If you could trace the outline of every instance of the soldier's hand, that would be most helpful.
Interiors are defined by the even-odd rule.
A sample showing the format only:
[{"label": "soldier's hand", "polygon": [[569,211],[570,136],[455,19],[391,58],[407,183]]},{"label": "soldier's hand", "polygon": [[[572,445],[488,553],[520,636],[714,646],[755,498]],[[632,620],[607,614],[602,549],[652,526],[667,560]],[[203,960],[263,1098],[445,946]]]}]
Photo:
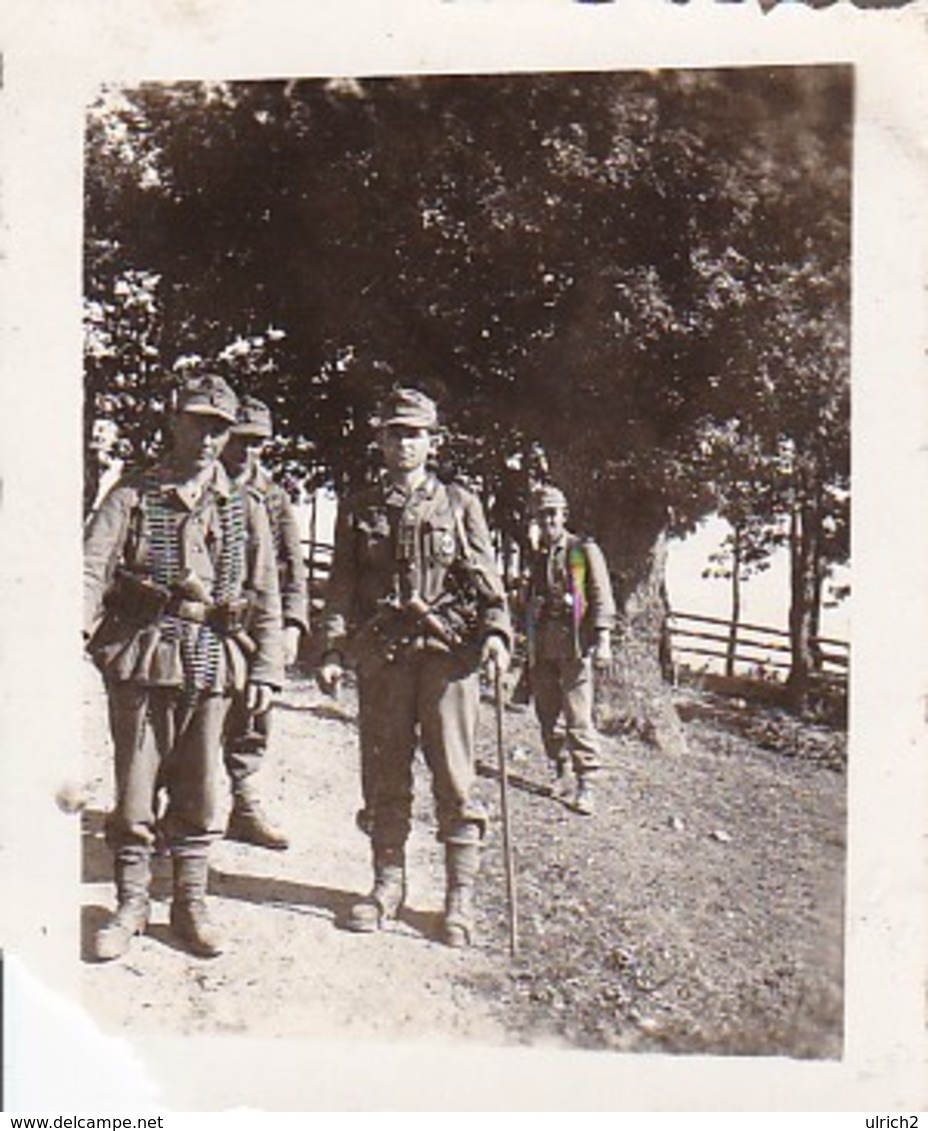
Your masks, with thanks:
[{"label": "soldier's hand", "polygon": [[344,676],[344,668],[340,661],[333,659],[328,659],[320,665],[316,673],[317,684],[323,693],[334,698],[338,697],[339,688]]},{"label": "soldier's hand", "polygon": [[613,656],[610,633],[602,632],[597,635],[596,642],[592,653],[593,665],[596,670],[603,673],[611,672],[613,664]]},{"label": "soldier's hand", "polygon": [[283,634],[284,664],[288,667],[292,666],[297,660],[301,636],[301,631],[298,625],[289,624],[284,627]]},{"label": "soldier's hand", "polygon": [[495,667],[501,677],[508,670],[510,663],[510,656],[508,648],[503,638],[496,634],[491,634],[484,640],[481,656],[481,662],[489,672]]},{"label": "soldier's hand", "polygon": [[256,715],[263,714],[271,707],[274,697],[274,690],[270,685],[249,680],[246,691],[246,706],[249,712]]}]

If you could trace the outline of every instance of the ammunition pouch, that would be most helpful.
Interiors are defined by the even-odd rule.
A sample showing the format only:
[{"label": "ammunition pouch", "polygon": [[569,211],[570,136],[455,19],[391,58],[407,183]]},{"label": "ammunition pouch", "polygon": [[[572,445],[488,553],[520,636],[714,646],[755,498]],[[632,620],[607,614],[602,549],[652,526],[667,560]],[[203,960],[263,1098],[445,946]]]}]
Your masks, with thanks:
[{"label": "ammunition pouch", "polygon": [[381,609],[358,629],[352,640],[351,654],[358,658],[372,652],[390,661],[406,650],[423,650],[445,652],[459,652],[476,643],[479,631],[479,613],[476,603],[466,603],[459,594],[445,594],[431,605],[415,594],[406,603],[390,598],[383,602]]},{"label": "ammunition pouch", "polygon": [[246,631],[251,603],[247,597],[229,599],[209,606],[205,622],[217,632],[222,635],[236,636]]},{"label": "ammunition pouch", "polygon": [[105,601],[106,609],[121,621],[140,628],[158,621],[166,616],[208,626],[219,635],[235,639],[247,654],[252,655],[256,650],[256,645],[246,631],[251,603],[250,599],[244,596],[215,603],[192,598],[174,588],[162,585],[149,578],[123,568],[118,568]]},{"label": "ammunition pouch", "polygon": [[476,607],[446,602],[437,604],[420,617],[418,622],[426,642],[426,648],[431,643],[432,647],[444,645],[448,650],[455,651],[461,650],[474,643],[479,629],[479,622]]},{"label": "ammunition pouch", "polygon": [[544,620],[551,621],[571,622],[573,618],[573,601],[570,592],[556,592],[534,598],[532,602],[532,613],[536,621]]},{"label": "ammunition pouch", "polygon": [[122,567],[118,567],[104,601],[106,611],[116,616],[119,620],[141,627],[160,619],[165,613],[172,596],[170,588]]},{"label": "ammunition pouch", "polygon": [[395,658],[397,645],[401,637],[399,609],[392,602],[384,602],[375,614],[357,628],[351,635],[346,648],[346,657],[351,665],[357,665],[366,658],[374,656],[391,660]]}]

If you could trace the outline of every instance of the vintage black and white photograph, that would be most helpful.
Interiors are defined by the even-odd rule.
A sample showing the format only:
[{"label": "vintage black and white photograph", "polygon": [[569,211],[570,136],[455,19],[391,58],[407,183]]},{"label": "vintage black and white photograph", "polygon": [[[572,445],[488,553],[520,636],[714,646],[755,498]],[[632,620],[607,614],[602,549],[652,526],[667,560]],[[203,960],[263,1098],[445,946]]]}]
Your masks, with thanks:
[{"label": "vintage black and white photograph", "polygon": [[457,1040],[598,1050],[839,1058],[842,1051],[850,482],[849,381],[852,68],[836,65],[641,71],[150,83],[104,86],[87,111],[85,182],[85,636],[87,643],[82,939],[87,1007],[108,1026],[203,1034]]},{"label": "vintage black and white photograph", "polygon": [[49,0],[37,20],[17,3],[3,59],[2,450],[4,641],[5,775],[0,793],[0,881],[12,1110],[516,1111],[917,1110],[924,1087],[925,556],[924,225],[923,58],[901,12],[820,11],[803,4],[579,4],[396,0],[344,10],[283,0],[140,0],[134,8]]}]

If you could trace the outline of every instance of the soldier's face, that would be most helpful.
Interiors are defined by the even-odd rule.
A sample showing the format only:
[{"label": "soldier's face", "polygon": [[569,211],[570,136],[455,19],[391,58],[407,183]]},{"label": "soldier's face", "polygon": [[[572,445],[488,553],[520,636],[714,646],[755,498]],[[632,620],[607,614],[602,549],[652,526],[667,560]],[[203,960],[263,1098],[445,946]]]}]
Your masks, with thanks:
[{"label": "soldier's face", "polygon": [[432,433],[426,427],[415,427],[399,424],[392,424],[380,429],[380,445],[387,471],[402,472],[414,471],[424,466],[432,449],[433,439]]},{"label": "soldier's face", "polygon": [[220,417],[202,413],[182,412],[174,416],[172,424],[173,454],[175,460],[183,469],[194,473],[210,466],[221,455],[230,435],[230,423]]},{"label": "soldier's face", "polygon": [[223,463],[230,474],[236,476],[242,473],[250,463],[257,461],[261,454],[264,443],[263,438],[252,435],[232,433],[229,437],[222,452]]},{"label": "soldier's face", "polygon": [[566,530],[566,510],[562,507],[545,507],[540,510],[537,516],[542,540],[545,545],[552,545],[560,539]]}]

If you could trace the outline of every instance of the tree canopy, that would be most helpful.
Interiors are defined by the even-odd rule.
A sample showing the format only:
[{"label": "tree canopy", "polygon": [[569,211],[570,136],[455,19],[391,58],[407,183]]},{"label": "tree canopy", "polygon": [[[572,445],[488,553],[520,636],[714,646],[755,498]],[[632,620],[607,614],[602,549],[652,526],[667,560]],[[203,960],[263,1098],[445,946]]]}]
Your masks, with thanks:
[{"label": "tree canopy", "polygon": [[87,117],[86,254],[88,416],[113,415],[138,454],[150,450],[166,387],[191,364],[208,363],[271,404],[281,436],[280,463],[311,483],[353,484],[363,476],[370,439],[369,417],[382,392],[393,383],[418,383],[438,396],[451,428],[442,458],[457,471],[477,476],[489,489],[500,528],[520,518],[530,468],[547,466],[563,481],[578,519],[603,539],[630,593],[643,555],[662,529],[684,529],[712,508],[768,506],[786,515],[801,495],[845,499],[848,475],[848,394],[851,72],[846,66],[618,73],[570,73],[162,84],[104,90]]},{"label": "tree canopy", "polygon": [[[503,449],[535,441],[551,449],[583,444],[604,472],[613,466],[690,512],[679,461],[691,460],[705,422],[760,408],[783,412],[783,426],[808,426],[809,385],[841,361],[847,301],[849,78],[844,68],[530,75],[259,83],[151,85],[106,93],[89,118],[87,192],[87,291],[90,301],[124,310],[147,294],[149,323],[140,337],[117,333],[117,365],[129,385],[151,368],[163,377],[184,356],[218,357],[231,343],[280,334],[273,362],[245,375],[250,386],[274,400],[283,433],[310,441],[319,471],[340,476],[352,437],[386,384],[417,379],[433,387],[461,434],[499,436]],[[115,373],[91,356],[91,393],[105,394]]]}]

